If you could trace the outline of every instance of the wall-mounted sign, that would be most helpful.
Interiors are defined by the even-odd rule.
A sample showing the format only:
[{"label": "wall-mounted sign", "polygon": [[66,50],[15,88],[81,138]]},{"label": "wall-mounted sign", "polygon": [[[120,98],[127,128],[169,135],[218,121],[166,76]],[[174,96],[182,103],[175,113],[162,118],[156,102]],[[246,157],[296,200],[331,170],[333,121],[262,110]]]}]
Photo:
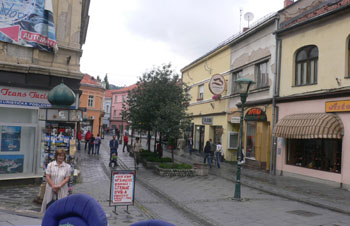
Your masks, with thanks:
[{"label": "wall-mounted sign", "polygon": [[239,124],[240,122],[240,117],[232,117],[231,119],[231,123],[234,124]]},{"label": "wall-mounted sign", "polygon": [[69,120],[68,115],[69,117],[69,110],[52,109],[48,109],[47,114],[47,120],[50,121],[67,121]]},{"label": "wall-mounted sign", "polygon": [[5,86],[0,86],[0,104],[11,105],[29,106],[38,107],[50,107],[51,105],[48,101],[47,99],[48,91],[22,88],[9,87]]},{"label": "wall-mounted sign", "polygon": [[326,112],[349,112],[350,110],[350,100],[346,100],[342,101],[334,101],[326,102],[325,111]]},{"label": "wall-mounted sign", "polygon": [[216,74],[212,76],[211,79],[209,83],[209,90],[215,95],[219,95],[223,93],[225,89],[226,85],[226,84],[225,80],[223,76],[219,74]]},{"label": "wall-mounted sign", "polygon": [[213,123],[213,117],[203,117],[202,120],[202,124],[205,125],[212,125]]},{"label": "wall-mounted sign", "polygon": [[244,120],[247,121],[267,121],[267,117],[265,112],[262,109],[258,108],[252,108],[248,110],[245,116]]}]

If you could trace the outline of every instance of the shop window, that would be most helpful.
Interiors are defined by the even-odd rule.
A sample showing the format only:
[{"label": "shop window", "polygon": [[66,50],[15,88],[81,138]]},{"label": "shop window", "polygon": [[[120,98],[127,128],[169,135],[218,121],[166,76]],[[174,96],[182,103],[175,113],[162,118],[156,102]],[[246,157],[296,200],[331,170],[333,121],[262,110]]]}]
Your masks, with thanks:
[{"label": "shop window", "polygon": [[204,85],[200,85],[198,89],[198,100],[203,100],[204,96]]},{"label": "shop window", "polygon": [[264,63],[257,64],[255,67],[255,81],[257,82],[256,84],[256,88],[261,88],[269,86],[268,80],[267,63],[268,62],[262,62]]},{"label": "shop window", "polygon": [[229,132],[229,136],[228,141],[229,141],[228,145],[228,149],[238,149],[239,143],[239,136],[237,132]]},{"label": "shop window", "polygon": [[309,139],[311,140],[303,139],[287,139],[287,148],[286,163],[289,165],[293,165],[313,169],[331,172],[337,173],[341,173],[342,140],[338,139]]},{"label": "shop window", "polygon": [[255,158],[255,146],[256,134],[257,122],[253,122],[249,121],[247,122],[246,135],[246,149],[245,154],[246,152],[246,157],[253,158]]},{"label": "shop window", "polygon": [[89,96],[88,99],[88,107],[93,107],[94,105],[94,96]]},{"label": "shop window", "polygon": [[318,83],[317,82],[318,62],[318,49],[316,46],[312,45],[311,46],[307,46],[302,48],[298,51],[296,55],[295,70],[295,86],[309,85]]},{"label": "shop window", "polygon": [[231,93],[232,94],[238,93],[238,86],[236,82],[235,81],[240,78],[242,78],[243,72],[241,69],[240,71],[234,72],[232,75]]}]

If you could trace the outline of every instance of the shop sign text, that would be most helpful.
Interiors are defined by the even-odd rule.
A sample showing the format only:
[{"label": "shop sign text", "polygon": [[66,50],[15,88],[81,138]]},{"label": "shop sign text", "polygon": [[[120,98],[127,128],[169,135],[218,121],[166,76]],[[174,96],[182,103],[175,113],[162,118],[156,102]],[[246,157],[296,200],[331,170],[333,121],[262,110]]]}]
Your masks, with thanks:
[{"label": "shop sign text", "polygon": [[134,171],[126,170],[122,170],[120,171],[113,171],[112,173],[111,188],[111,205],[132,205],[134,201],[135,179],[135,175]]},{"label": "shop sign text", "polygon": [[265,113],[262,109],[258,108],[252,108],[248,110],[246,114],[244,119],[247,121],[267,121],[267,118]]},{"label": "shop sign text", "polygon": [[350,100],[347,100],[343,101],[336,101],[326,102],[326,108],[325,112],[349,112],[350,110]]},{"label": "shop sign text", "polygon": [[43,107],[47,107],[51,106],[47,99],[48,95],[48,91],[19,88],[12,87],[0,86],[0,104],[12,105],[31,106]]},{"label": "shop sign text", "polygon": [[213,117],[203,117],[202,120],[202,124],[205,125],[212,125],[213,123]]}]

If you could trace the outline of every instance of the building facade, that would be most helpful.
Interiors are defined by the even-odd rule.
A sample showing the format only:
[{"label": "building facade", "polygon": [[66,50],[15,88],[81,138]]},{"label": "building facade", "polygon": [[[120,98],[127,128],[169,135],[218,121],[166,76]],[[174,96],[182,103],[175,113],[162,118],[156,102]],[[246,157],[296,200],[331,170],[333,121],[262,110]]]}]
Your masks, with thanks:
[{"label": "building facade", "polygon": [[[59,52],[44,51],[43,43],[37,43],[35,48],[20,45],[24,38],[29,38],[27,30],[19,30],[27,33],[19,40],[15,37],[11,40],[5,38],[0,41],[0,124],[1,129],[0,174],[0,180],[19,178],[34,178],[42,176],[43,162],[43,154],[40,147],[42,131],[45,126],[43,122],[38,121],[38,113],[39,107],[48,107],[47,96],[49,90],[63,82],[73,90],[78,97],[80,82],[83,76],[80,70],[80,58],[82,54],[82,46],[85,42],[89,18],[88,13],[90,0],[70,1],[54,1],[45,1],[45,7],[52,8],[52,18],[54,22],[52,26],[56,34],[56,41]],[[27,10],[38,10],[30,8],[35,6],[30,6]],[[49,43],[54,43],[54,40],[49,40]],[[21,1],[17,4],[26,4]],[[77,100],[75,107],[79,106]],[[0,37],[4,37],[3,32]]]},{"label": "building facade", "polygon": [[278,122],[273,134],[277,137],[277,173],[314,179],[337,184],[346,188],[350,188],[350,143],[349,139],[350,133],[350,77],[349,73],[350,61],[350,2],[346,0],[338,1],[326,1],[305,0],[294,3],[280,11],[280,24],[277,34],[281,49],[279,81],[278,85],[279,95],[277,99],[278,115]]},{"label": "building facade", "polygon": [[111,115],[110,124],[111,129],[115,130],[117,127],[121,133],[121,136],[126,130],[127,132],[129,128],[129,124],[128,122],[122,115],[123,107],[126,103],[128,92],[133,89],[138,85],[135,84],[121,89],[115,90],[112,91]]},{"label": "building facade", "polygon": [[103,108],[104,104],[105,90],[102,84],[91,76],[86,73],[81,81],[80,88],[82,93],[80,97],[80,107],[85,109],[84,116],[84,120],[81,125],[81,127],[85,134],[89,129],[95,137],[98,134],[102,135],[102,124],[104,116],[104,110]]},{"label": "building facade", "polygon": [[[249,28],[225,41],[215,49],[198,59],[181,70],[183,82],[188,86],[191,99],[187,112],[193,115],[193,132],[194,148],[202,152],[205,142],[211,139],[215,143],[222,142],[226,160],[236,161],[239,144],[240,118],[241,110],[240,99],[235,82],[238,78],[248,78],[256,82],[251,88],[246,105],[245,112],[243,147],[246,151],[246,157],[252,161],[247,164],[268,170],[270,161],[270,146],[272,111],[272,102],[275,66],[275,38],[274,33],[277,23],[277,14],[271,14],[261,19]],[[218,96],[210,87],[212,82],[218,76],[222,76],[224,87],[223,92]]]},{"label": "building facade", "polygon": [[107,90],[105,91],[104,104],[104,110],[103,125],[103,129],[105,132],[110,129],[111,110],[112,100],[112,94],[113,90]]}]

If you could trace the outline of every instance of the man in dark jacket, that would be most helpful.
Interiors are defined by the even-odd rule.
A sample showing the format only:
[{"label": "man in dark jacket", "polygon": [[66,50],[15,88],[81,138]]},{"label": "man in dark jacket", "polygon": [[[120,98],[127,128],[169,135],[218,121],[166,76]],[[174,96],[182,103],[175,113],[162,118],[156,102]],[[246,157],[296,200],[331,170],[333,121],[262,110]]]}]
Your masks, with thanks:
[{"label": "man in dark jacket", "polygon": [[116,140],[116,136],[114,135],[112,140],[111,140],[109,145],[110,149],[110,161],[112,157],[112,153],[116,153],[118,156],[118,154],[117,150],[119,145],[118,140]]}]

